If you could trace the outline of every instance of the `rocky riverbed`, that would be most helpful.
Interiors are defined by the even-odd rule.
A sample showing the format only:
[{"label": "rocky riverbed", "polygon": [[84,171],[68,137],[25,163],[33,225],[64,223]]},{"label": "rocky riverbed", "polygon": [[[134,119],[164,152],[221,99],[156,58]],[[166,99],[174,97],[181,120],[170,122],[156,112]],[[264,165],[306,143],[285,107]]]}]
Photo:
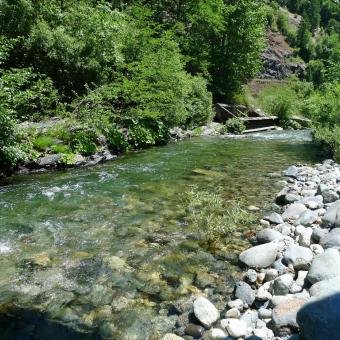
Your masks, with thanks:
[{"label": "rocky riverbed", "polygon": [[278,194],[271,213],[266,214],[260,222],[264,228],[253,237],[254,246],[242,252],[239,256],[240,265],[245,268],[243,279],[236,283],[232,299],[224,306],[216,306],[204,296],[196,297],[191,304],[187,305],[184,311],[179,308],[173,312],[179,314],[178,329],[172,334],[166,334],[162,340],[199,339],[295,339],[312,339],[316,340],[333,339],[340,339],[340,197],[340,165],[326,159],[322,164],[317,164],[313,167],[305,166],[291,166],[284,173],[284,187]]}]

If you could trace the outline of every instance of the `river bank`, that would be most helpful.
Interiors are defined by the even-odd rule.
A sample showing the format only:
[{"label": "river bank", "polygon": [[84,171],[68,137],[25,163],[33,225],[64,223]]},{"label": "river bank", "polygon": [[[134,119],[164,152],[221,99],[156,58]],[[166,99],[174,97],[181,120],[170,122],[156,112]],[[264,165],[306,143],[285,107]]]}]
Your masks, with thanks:
[{"label": "river bank", "polygon": [[176,334],[167,334],[162,340],[251,338],[258,339],[299,339],[299,333],[301,339],[338,339],[340,332],[339,326],[340,262],[339,250],[340,246],[340,165],[328,160],[314,166],[291,166],[284,173],[285,178],[284,187],[278,194],[272,212],[265,215],[260,222],[264,227],[253,239],[253,247],[242,252],[239,256],[240,265],[246,268],[242,280],[236,283],[233,299],[230,300],[224,310],[218,309],[205,297],[196,298],[191,307],[194,322],[189,322],[186,327],[177,330]]},{"label": "river bank", "polygon": [[[95,142],[96,146],[91,154],[87,155],[80,153],[72,154],[72,157],[61,148],[56,147],[58,144],[50,146],[39,147],[39,149],[32,153],[30,158],[20,165],[14,168],[10,167],[0,172],[0,179],[17,174],[24,175],[48,172],[46,171],[72,169],[86,167],[92,167],[99,164],[115,160],[119,157],[129,153],[139,151],[144,148],[117,153],[113,153],[105,136],[101,135],[96,137]],[[250,135],[238,135],[225,133],[223,124],[214,122],[208,124],[194,129],[183,129],[178,127],[174,128],[169,131],[169,142],[175,142],[194,137],[207,137],[240,138],[245,137]],[[21,128],[25,130],[33,130],[37,133],[45,133],[62,122],[58,119],[54,119],[46,122],[34,123],[25,123],[21,124]],[[312,141],[312,136],[308,132],[304,141]],[[253,133],[254,137],[258,136],[262,137],[265,133]],[[278,131],[283,131],[279,127]],[[61,141],[55,141],[57,144]]]}]

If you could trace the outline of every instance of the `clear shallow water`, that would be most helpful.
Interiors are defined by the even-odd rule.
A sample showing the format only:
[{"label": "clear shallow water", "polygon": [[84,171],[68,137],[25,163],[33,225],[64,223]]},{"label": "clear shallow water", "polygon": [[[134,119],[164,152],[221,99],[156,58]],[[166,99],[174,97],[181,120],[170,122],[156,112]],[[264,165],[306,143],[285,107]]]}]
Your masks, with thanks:
[{"label": "clear shallow water", "polygon": [[[229,259],[246,244],[239,231],[231,236],[225,254],[211,254],[203,249],[184,223],[185,211],[181,196],[194,185],[199,190],[214,190],[221,186],[225,199],[242,198],[246,205],[254,204],[261,207],[271,202],[278,188],[273,184],[279,180],[267,174],[281,171],[293,163],[310,163],[318,161],[318,150],[308,143],[305,132],[291,134],[281,133],[269,133],[241,139],[197,138],[139,152],[122,157],[116,161],[92,168],[8,178],[0,187],[0,329],[3,338],[48,339],[100,338],[111,337],[115,339],[158,339],[160,335],[174,328],[176,317],[171,315],[172,302],[199,292],[200,288],[197,278],[198,274],[209,273],[213,278],[212,298],[216,303],[228,294],[228,276],[237,271]],[[195,169],[210,170],[205,176]]]}]

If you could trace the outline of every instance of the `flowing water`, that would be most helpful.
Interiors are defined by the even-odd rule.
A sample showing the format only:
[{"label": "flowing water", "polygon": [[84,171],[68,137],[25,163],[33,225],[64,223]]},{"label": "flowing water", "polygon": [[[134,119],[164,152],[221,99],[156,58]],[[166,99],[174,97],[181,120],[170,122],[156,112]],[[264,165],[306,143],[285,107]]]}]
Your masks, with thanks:
[{"label": "flowing water", "polygon": [[13,177],[0,184],[0,331],[2,339],[72,339],[81,338],[98,339],[108,337],[115,339],[159,339],[160,335],[174,328],[177,317],[173,311],[174,304],[202,290],[202,273],[208,275],[210,288],[206,291],[216,303],[230,292],[230,274],[237,275],[237,268],[232,260],[240,249],[247,244],[239,230],[229,237],[229,249],[225,253],[213,254],[203,248],[184,222],[185,210],[183,195],[194,186],[194,190],[214,190],[221,187],[226,199],[243,199],[245,205],[253,204],[262,207],[271,202],[279,188],[274,185],[279,179],[267,174],[281,171],[293,163],[310,163],[318,161],[318,150],[308,142],[309,136],[304,132],[287,134],[275,132],[238,139],[208,138],[196,138],[126,155],[113,162],[90,168]]}]

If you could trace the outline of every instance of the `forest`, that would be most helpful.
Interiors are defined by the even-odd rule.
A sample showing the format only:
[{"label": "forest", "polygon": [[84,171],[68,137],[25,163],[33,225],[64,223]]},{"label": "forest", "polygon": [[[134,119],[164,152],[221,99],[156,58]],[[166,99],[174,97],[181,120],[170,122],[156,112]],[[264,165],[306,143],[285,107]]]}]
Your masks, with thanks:
[{"label": "forest", "polygon": [[[255,104],[269,113],[279,116],[283,127],[300,128],[290,122],[289,116],[296,114],[311,119],[315,140],[324,146],[327,153],[340,158],[340,3],[334,0],[265,1],[239,0],[118,1],[72,0],[3,0],[0,6],[0,167],[3,172],[11,171],[25,162],[36,159],[46,152],[61,154],[60,163],[73,164],[75,154],[92,155],[99,147],[98,137],[104,136],[111,151],[115,153],[166,143],[169,139],[169,130],[176,126],[193,129],[205,124],[213,118],[212,103],[219,102],[252,105],[246,86],[262,69],[261,53],[266,49],[266,31],[282,32],[294,52],[293,60],[306,64],[305,73],[300,77],[292,76],[279,86],[269,87],[260,93]],[[24,122],[41,122],[56,118],[56,123],[45,129],[22,128]],[[288,13],[302,16],[299,24],[294,26],[289,22]]]}]

